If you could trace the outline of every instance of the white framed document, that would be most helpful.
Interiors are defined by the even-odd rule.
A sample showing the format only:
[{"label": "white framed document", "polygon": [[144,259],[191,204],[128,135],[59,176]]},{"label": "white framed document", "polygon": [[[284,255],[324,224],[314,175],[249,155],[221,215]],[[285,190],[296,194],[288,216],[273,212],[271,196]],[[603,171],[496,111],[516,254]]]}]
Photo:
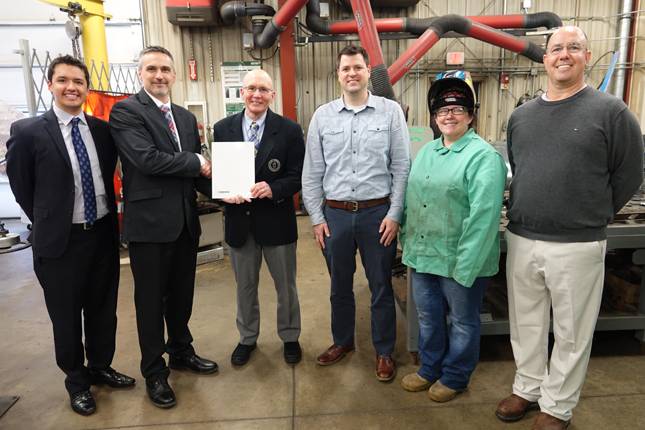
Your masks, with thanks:
[{"label": "white framed document", "polygon": [[253,142],[212,142],[211,147],[212,179],[212,197],[218,199],[240,195],[247,198],[251,198],[250,188],[255,184],[255,150]]}]

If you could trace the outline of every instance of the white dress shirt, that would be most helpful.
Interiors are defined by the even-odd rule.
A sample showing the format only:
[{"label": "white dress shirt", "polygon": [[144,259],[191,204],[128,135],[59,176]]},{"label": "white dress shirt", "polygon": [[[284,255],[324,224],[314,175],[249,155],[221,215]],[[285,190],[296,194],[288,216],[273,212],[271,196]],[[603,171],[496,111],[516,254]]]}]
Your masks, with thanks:
[{"label": "white dress shirt", "polygon": [[96,199],[97,215],[97,219],[101,218],[109,212],[107,202],[107,197],[97,152],[87,121],[83,112],[76,116],[70,114],[59,108],[54,104],[53,109],[57,119],[71,163],[74,180],[74,205],[72,223],[85,223],[83,192],[79,163],[72,140],[72,119],[77,116],[80,120],[78,126],[82,139],[85,144],[91,167],[94,188]]},{"label": "white dress shirt", "polygon": [[[177,124],[172,113],[171,101],[164,103],[152,95],[144,88],[144,90],[146,93],[153,101],[156,105],[158,107],[161,109],[161,106],[166,105],[169,109],[170,114],[175,125],[175,134],[177,141],[179,151],[182,151],[182,148],[180,138],[179,139]],[[206,159],[200,154],[194,154],[197,156],[200,162],[200,166],[204,166]]]},{"label": "white dress shirt", "polygon": [[[174,132],[179,150],[181,153],[182,149],[181,142],[179,137],[177,125],[172,112],[171,100],[166,103],[161,102],[161,101],[152,95],[146,90],[144,88],[144,90],[153,101],[155,103],[157,107],[161,109],[162,106],[167,106],[171,117],[175,125],[175,130]],[[171,132],[173,132],[172,129]]]}]

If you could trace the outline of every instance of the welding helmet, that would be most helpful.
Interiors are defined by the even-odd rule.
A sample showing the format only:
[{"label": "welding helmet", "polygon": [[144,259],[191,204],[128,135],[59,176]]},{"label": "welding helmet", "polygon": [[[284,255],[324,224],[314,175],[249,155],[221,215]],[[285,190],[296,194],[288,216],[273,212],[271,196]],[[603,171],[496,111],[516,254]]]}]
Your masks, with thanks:
[{"label": "welding helmet", "polygon": [[470,72],[459,70],[452,70],[437,74],[435,79],[430,88],[428,94],[428,107],[430,112],[434,112],[439,108],[450,105],[458,105],[463,106],[471,110],[475,110],[477,106],[475,93]]}]

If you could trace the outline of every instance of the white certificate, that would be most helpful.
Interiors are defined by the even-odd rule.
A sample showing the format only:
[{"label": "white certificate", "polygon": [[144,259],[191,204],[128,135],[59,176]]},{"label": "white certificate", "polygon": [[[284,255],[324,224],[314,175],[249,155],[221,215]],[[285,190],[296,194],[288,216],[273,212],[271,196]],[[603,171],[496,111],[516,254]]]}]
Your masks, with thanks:
[{"label": "white certificate", "polygon": [[240,195],[247,198],[251,198],[250,188],[255,184],[255,150],[253,142],[213,142],[211,149],[212,177],[212,198],[222,198]]}]

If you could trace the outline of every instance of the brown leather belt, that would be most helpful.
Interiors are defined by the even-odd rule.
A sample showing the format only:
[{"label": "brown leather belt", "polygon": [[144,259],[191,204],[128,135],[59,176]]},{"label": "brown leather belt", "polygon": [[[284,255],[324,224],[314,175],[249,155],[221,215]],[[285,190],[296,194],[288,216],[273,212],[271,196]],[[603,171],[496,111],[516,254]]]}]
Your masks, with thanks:
[{"label": "brown leather belt", "polygon": [[382,198],[369,200],[359,201],[348,201],[326,200],[326,205],[332,208],[341,209],[352,212],[357,212],[358,210],[372,207],[387,203],[390,201],[389,196],[387,196]]}]

